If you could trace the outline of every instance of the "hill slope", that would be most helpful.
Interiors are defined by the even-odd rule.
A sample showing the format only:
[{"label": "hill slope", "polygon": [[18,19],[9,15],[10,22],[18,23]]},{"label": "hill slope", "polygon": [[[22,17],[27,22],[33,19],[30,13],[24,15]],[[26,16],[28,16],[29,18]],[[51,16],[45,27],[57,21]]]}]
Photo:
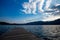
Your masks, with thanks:
[{"label": "hill slope", "polygon": [[53,21],[42,22],[44,21],[39,21],[28,23],[26,24],[29,25],[60,25],[60,19]]}]

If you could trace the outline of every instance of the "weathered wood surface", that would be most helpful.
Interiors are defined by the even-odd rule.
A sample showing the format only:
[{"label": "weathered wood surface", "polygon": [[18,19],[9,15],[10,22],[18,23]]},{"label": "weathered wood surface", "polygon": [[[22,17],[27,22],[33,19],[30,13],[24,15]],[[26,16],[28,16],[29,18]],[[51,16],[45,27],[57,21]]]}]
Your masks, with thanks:
[{"label": "weathered wood surface", "polygon": [[0,40],[44,40],[42,38],[38,38],[34,35],[31,33],[26,31],[25,29],[21,28],[16,28],[14,29],[13,29],[7,32],[0,37]]}]

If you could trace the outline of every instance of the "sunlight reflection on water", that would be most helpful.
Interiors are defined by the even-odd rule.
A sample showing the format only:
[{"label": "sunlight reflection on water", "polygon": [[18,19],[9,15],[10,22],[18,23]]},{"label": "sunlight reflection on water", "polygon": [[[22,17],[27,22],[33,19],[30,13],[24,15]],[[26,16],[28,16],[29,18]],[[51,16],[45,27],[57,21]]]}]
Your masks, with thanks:
[{"label": "sunlight reflection on water", "polygon": [[51,37],[60,36],[60,25],[0,25],[0,34],[5,33],[7,31],[17,27],[23,28],[30,32],[31,32],[37,36],[39,37],[43,37],[43,36],[47,37]]}]

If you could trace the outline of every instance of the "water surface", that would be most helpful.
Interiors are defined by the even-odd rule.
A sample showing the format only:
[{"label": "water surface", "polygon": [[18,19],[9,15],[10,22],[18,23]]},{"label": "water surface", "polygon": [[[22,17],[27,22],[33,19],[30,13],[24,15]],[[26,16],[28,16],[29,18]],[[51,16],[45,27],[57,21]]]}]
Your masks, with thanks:
[{"label": "water surface", "polygon": [[14,28],[18,27],[26,29],[29,33],[30,32],[39,37],[53,37],[57,36],[60,37],[60,25],[0,25],[0,35],[3,34],[8,31]]}]

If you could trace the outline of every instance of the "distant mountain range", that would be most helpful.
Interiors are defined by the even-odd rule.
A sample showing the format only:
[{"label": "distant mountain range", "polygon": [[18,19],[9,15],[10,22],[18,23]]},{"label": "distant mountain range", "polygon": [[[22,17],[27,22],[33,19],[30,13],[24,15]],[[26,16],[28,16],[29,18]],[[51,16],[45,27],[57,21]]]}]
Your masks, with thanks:
[{"label": "distant mountain range", "polygon": [[0,25],[60,25],[60,19],[53,21],[45,21],[47,22],[42,21],[30,22],[31,23],[22,24],[12,23],[14,24],[5,22],[0,22]]},{"label": "distant mountain range", "polygon": [[49,21],[43,22],[45,21],[39,21],[28,23],[26,24],[31,25],[60,25],[60,19],[58,19],[54,21]]},{"label": "distant mountain range", "polygon": [[7,24],[7,25],[11,23],[4,22],[0,22],[0,25],[4,25]]}]

